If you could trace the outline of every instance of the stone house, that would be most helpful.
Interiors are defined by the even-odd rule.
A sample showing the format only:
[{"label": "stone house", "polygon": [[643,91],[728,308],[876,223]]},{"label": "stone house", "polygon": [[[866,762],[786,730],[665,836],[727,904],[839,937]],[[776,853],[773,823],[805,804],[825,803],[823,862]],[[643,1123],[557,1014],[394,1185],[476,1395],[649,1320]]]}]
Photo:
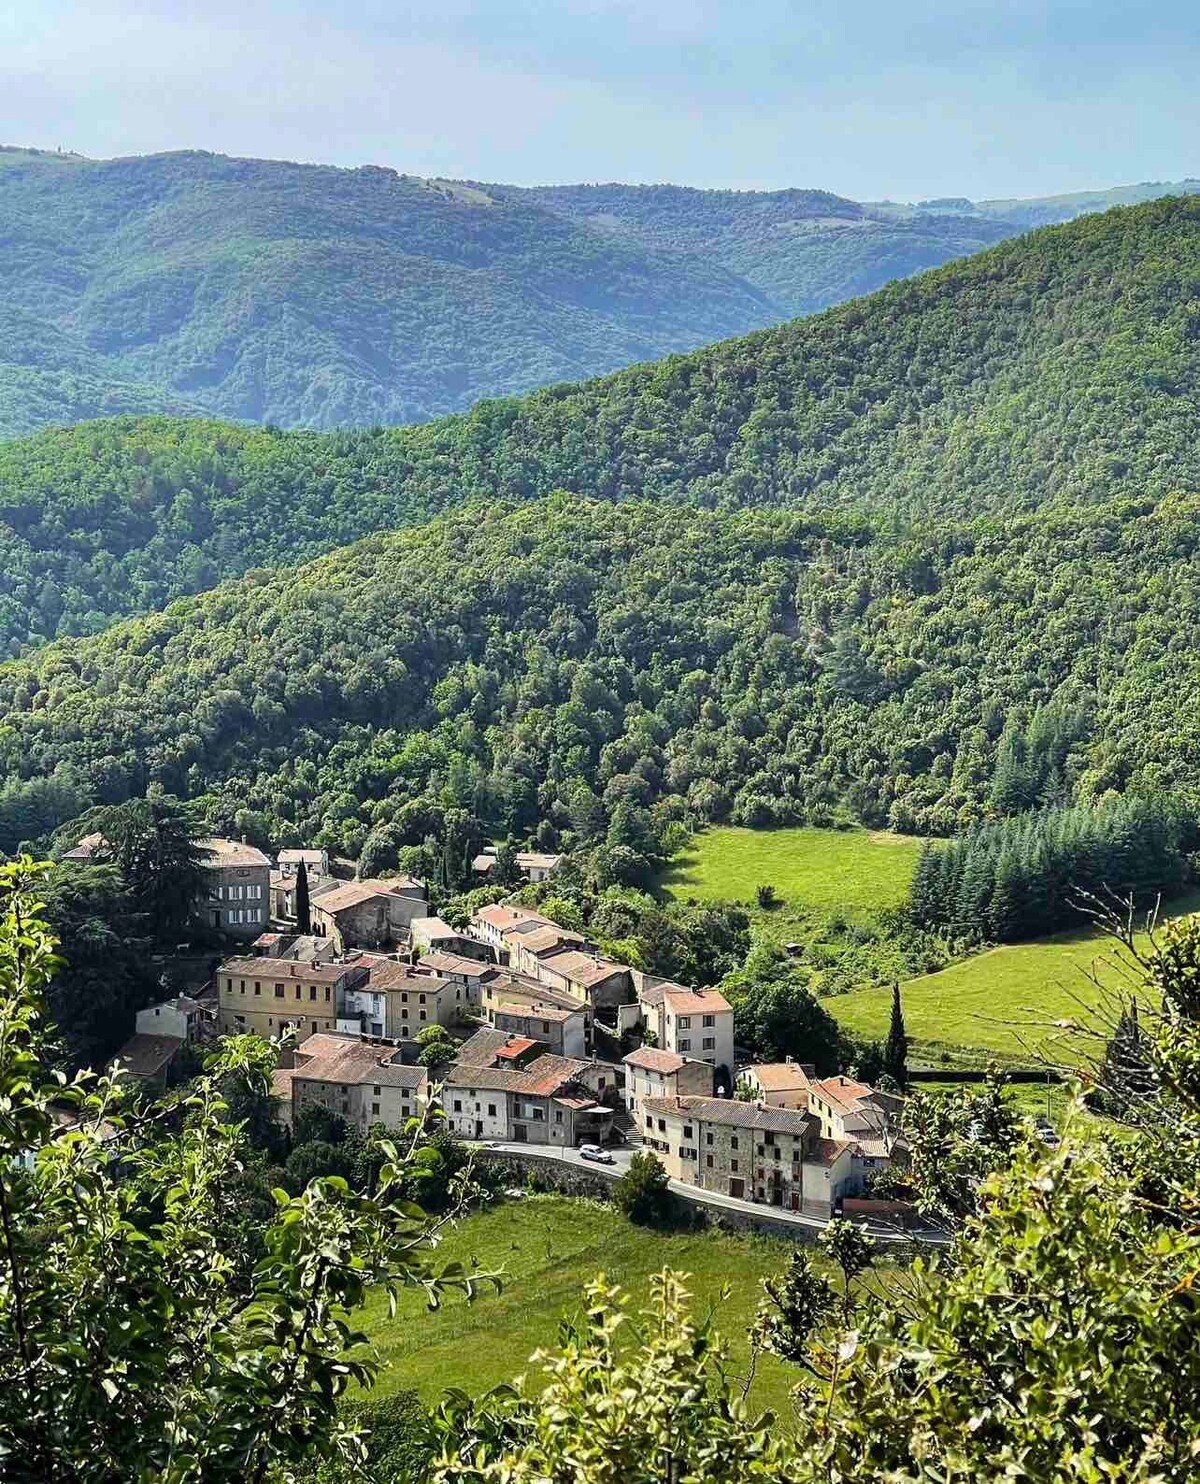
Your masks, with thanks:
[{"label": "stone house", "polygon": [[160,1090],[166,1086],[171,1070],[184,1046],[206,1040],[211,1030],[207,1006],[185,994],[139,1010],[135,1020],[135,1032],[109,1064],[111,1071],[119,1068],[128,1075]]},{"label": "stone house", "polygon": [[637,990],[638,1002],[647,1028],[654,1032],[658,1047],[692,1059],[702,1060],[730,1075],[734,1062],[733,1010],[724,996],[714,989],[694,989],[668,981],[640,975]]},{"label": "stone house", "polygon": [[632,999],[632,982],[629,967],[605,959],[592,952],[566,948],[540,961],[537,978],[543,983],[571,994],[588,1003],[593,1010],[623,1004]]},{"label": "stone house", "polygon": [[371,879],[352,882],[331,882],[310,897],[312,926],[315,934],[330,938],[341,953],[350,948],[377,948],[392,944],[408,945],[412,921],[428,914],[427,892],[423,883],[412,878],[400,877],[386,880]]},{"label": "stone house", "polygon": [[553,1054],[569,1058],[584,1058],[588,1050],[587,1017],[584,1007],[569,1009],[543,1002],[528,1003],[502,1002],[495,1006],[491,1019],[497,1029],[531,1039],[542,1044]]},{"label": "stone house", "polygon": [[264,853],[246,843],[220,838],[206,838],[195,842],[203,853],[206,893],[197,904],[196,915],[209,928],[222,931],[237,937],[256,938],[264,929],[269,918],[271,868],[269,859]]},{"label": "stone house", "polygon": [[409,926],[412,952],[420,956],[432,952],[444,952],[464,957],[479,952],[480,946],[472,937],[454,928],[437,916],[420,916],[413,919]]},{"label": "stone house", "polygon": [[469,926],[470,933],[491,950],[498,962],[509,962],[509,947],[505,940],[506,935],[514,932],[531,931],[540,927],[558,927],[550,919],[539,913],[523,907],[512,907],[502,904],[491,904],[475,911],[472,915]]},{"label": "stone house", "polygon": [[437,951],[420,956],[415,966],[419,973],[436,975],[464,988],[463,1004],[471,1011],[479,1011],[482,999],[482,985],[484,977],[495,972],[492,966],[476,958],[450,953]]},{"label": "stone house", "polygon": [[[540,882],[549,878],[561,863],[562,855],[533,851],[516,851],[515,863],[523,878],[530,882]],[[472,860],[472,868],[475,874],[485,882],[490,879],[497,863],[497,847],[486,847]]]},{"label": "stone house", "polygon": [[844,1194],[858,1194],[860,1184],[849,1143],[823,1138],[817,1118],[802,1111],[724,1099],[688,1096],[645,1100],[641,1127],[647,1147],[656,1150],[670,1177],[706,1190],[828,1219]]},{"label": "stone house", "polygon": [[[265,929],[269,917],[271,865],[266,855],[249,844],[220,837],[209,837],[194,841],[200,855],[204,885],[193,907],[193,918],[207,929],[245,938],[255,938]],[[101,861],[106,858],[106,843],[98,832],[85,837],[73,848],[62,855],[62,862]]]},{"label": "stone house", "polygon": [[339,1032],[399,1040],[414,1039],[431,1024],[451,1026],[462,1021],[469,1010],[468,993],[462,984],[437,976],[418,972],[414,966],[396,960],[363,954],[353,961],[368,967],[366,980],[346,989],[340,1001],[337,1028]]},{"label": "stone house", "polygon": [[538,1056],[524,1067],[514,1068],[495,1064],[503,1055],[503,1047],[488,1066],[457,1060],[446,1075],[442,1099],[448,1125],[460,1138],[572,1147],[582,1142],[600,1142],[607,1136],[613,1117],[613,1109],[600,1101],[593,1090],[597,1082],[595,1068],[584,1062],[548,1054]]},{"label": "stone house", "polygon": [[738,1086],[749,1091],[754,1101],[759,1101],[771,1106],[807,1109],[809,1090],[815,1078],[815,1072],[812,1064],[800,1064],[789,1058],[783,1062],[755,1064],[744,1068],[738,1073]]},{"label": "stone house", "polygon": [[429,1079],[425,1067],[403,1064],[395,1047],[335,1035],[315,1034],[296,1049],[294,1066],[275,1079],[276,1096],[290,1097],[291,1122],[306,1106],[322,1106],[364,1132],[376,1122],[393,1129],[403,1129],[408,1119],[424,1112]]},{"label": "stone house", "polygon": [[581,935],[570,932],[554,925],[536,927],[526,932],[510,934],[506,940],[509,951],[509,964],[515,972],[539,978],[543,963],[563,950],[584,948],[585,940]]},{"label": "stone house", "polygon": [[334,1032],[345,992],[367,981],[370,966],[360,962],[317,963],[262,957],[244,957],[225,960],[216,971],[219,1025],[222,1034],[254,1032],[265,1038],[277,1037],[289,1030],[295,1030],[301,1040],[319,1032]]},{"label": "stone house", "polygon": [[637,1126],[641,1129],[646,1100],[693,1095],[711,1097],[714,1092],[714,1070],[711,1064],[686,1058],[676,1053],[645,1045],[622,1058],[625,1069],[625,1104]]}]

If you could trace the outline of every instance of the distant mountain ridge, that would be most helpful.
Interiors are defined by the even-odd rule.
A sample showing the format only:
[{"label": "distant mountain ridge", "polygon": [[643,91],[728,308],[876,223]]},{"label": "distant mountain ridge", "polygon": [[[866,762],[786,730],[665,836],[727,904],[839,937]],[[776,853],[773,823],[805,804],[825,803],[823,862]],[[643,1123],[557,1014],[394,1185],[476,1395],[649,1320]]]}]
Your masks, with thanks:
[{"label": "distant mountain ridge", "polygon": [[806,314],[987,246],[1045,220],[1060,220],[1122,200],[1174,193],[1172,185],[1135,187],[1028,202],[857,203],[824,191],[734,192],[667,186],[557,186],[534,188],[418,179],[380,166],[351,169],[240,159],[190,152],[105,161],[35,150],[0,148],[0,436],[112,414],[166,412],[320,428],[424,421],[490,397],[592,376]]},{"label": "distant mountain ridge", "polygon": [[788,507],[824,517],[832,513],[897,533],[914,524],[1006,519],[1044,506],[1069,514],[1105,503],[1154,501],[1200,492],[1200,196],[1113,210],[1034,233],[805,319],[583,383],[482,402],[469,412],[422,425],[320,434],[182,418],[114,418],[0,443],[0,653],[18,654],[51,638],[99,632],[119,616],[152,610],[249,570],[306,559],[364,536],[414,525],[473,499],[524,501],[564,490],[594,499],[712,507]]}]

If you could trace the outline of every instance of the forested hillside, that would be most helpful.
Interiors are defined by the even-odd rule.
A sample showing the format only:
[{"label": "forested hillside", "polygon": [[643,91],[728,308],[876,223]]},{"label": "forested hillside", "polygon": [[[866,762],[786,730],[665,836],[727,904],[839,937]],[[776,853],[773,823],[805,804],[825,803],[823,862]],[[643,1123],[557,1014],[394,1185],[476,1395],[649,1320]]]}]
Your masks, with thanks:
[{"label": "forested hillside", "polygon": [[[1200,499],[1189,495],[892,533],[859,520],[778,512],[722,512],[568,499],[463,511],[409,533],[374,538],[296,570],[252,576],[89,640],[67,640],[0,668],[0,847],[41,833],[92,800],[116,801],[154,786],[208,800],[213,827],[357,850],[374,828],[401,845],[439,837],[456,809],[522,836],[548,820],[546,841],[594,839],[619,818],[623,845],[673,819],[828,822],[836,813],[925,833],[954,833],[982,816],[1139,790],[1192,790],[1200,781]],[[1013,756],[1034,760],[1014,783]]]},{"label": "forested hillside", "polygon": [[477,497],[531,498],[561,489],[600,499],[644,498],[702,506],[788,506],[813,511],[856,510],[891,528],[1005,515],[1046,506],[1072,511],[1106,502],[1200,491],[1200,337],[1200,197],[1119,210],[1052,228],[803,321],[582,385],[480,404],[468,415],[417,427],[324,435],[165,419],[99,422],[0,445],[0,640],[10,652],[57,635],[98,631],[114,616],[144,611],[253,567],[304,558],[369,533],[398,527]]},{"label": "forested hillside", "polygon": [[[1047,202],[863,205],[823,191],[737,192],[634,186],[519,188],[421,179],[384,168],[342,169],[187,152],[102,161],[44,151],[0,147],[0,436],[122,412],[179,411],[317,429],[426,420],[493,396],[586,377],[786,320],[984,247],[1039,223],[1099,208],[1107,193]],[[1172,187],[1129,187],[1162,196]]]}]

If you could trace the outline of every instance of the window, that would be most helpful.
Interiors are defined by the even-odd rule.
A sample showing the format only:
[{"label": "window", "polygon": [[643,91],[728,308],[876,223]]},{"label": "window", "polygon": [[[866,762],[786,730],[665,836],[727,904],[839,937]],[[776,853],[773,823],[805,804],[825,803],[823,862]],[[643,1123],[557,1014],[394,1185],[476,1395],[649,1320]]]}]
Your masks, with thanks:
[{"label": "window", "polygon": [[496,1118],[496,1104],[488,1104],[487,1111],[489,1118]]},{"label": "window", "polygon": [[331,999],[331,991],[329,987],[325,987],[325,1001],[328,1003]]},{"label": "window", "polygon": [[715,1037],[704,1037],[702,1041],[702,1048],[706,1050],[711,1050],[715,1049]]},{"label": "window", "polygon": [[550,1028],[548,1022],[544,1021],[540,1023],[542,1031],[548,1033]]},{"label": "window", "polygon": [[371,1108],[372,1115],[379,1115],[380,1111],[380,1103],[377,1101],[372,1101]]},{"label": "window", "polygon": [[253,990],[255,996],[260,995],[260,983],[255,980]]},{"label": "window", "polygon": [[243,996],[245,993],[245,981],[241,981],[240,988],[240,992]]},{"label": "window", "polygon": [[703,1027],[710,1028],[715,1026],[715,1016],[711,1015],[704,1015],[702,1019]]},{"label": "window", "polygon": [[776,1145],[774,1148],[774,1158],[776,1162],[780,1161],[782,1152],[780,1146]]},{"label": "window", "polygon": [[455,1099],[453,1103],[453,1111],[460,1114],[462,1110],[462,1104],[461,1099]]},{"label": "window", "polygon": [[734,1150],[738,1150],[739,1146],[739,1141],[737,1136],[731,1136],[731,1148]]},{"label": "window", "polygon": [[689,1124],[685,1124],[683,1128],[683,1138],[690,1140],[692,1137],[692,1126]]},{"label": "window", "polygon": [[408,996],[407,992],[402,992],[401,997],[401,1004],[408,1004]]},{"label": "window", "polygon": [[706,1156],[706,1167],[710,1169],[714,1168],[714,1156],[710,1154]]},{"label": "window", "polygon": [[665,1132],[665,1120],[661,1118],[658,1121],[658,1130],[661,1132]]},{"label": "window", "polygon": [[677,1021],[678,1029],[690,1029],[691,1016],[679,1016]]},{"label": "window", "polygon": [[562,1110],[555,1110],[555,1124],[562,1125],[564,1117]]},{"label": "window", "polygon": [[317,986],[315,985],[310,986],[310,991],[309,995],[310,1001],[317,1001]]},{"label": "window", "polygon": [[426,1021],[427,1017],[425,1009],[419,1012],[419,1020],[422,1022]]},{"label": "window", "polygon": [[374,1096],[377,1097],[381,1096],[381,1085],[373,1085],[372,1091]]},{"label": "window", "polygon": [[732,1159],[730,1165],[731,1171],[735,1173],[738,1172],[739,1164],[737,1159]]},{"label": "window", "polygon": [[426,995],[422,993],[419,997],[419,1002],[422,1006],[426,1004]]},{"label": "window", "polygon": [[275,998],[284,998],[284,986],[281,984],[275,984],[274,991]]},{"label": "window", "polygon": [[295,997],[297,1001],[302,1000],[302,986],[298,985],[297,984],[295,992]]},{"label": "window", "polygon": [[690,1039],[686,1038],[680,1038],[678,1042],[678,1048],[680,1052],[685,1052],[690,1050]]},{"label": "window", "polygon": [[410,1104],[404,1103],[401,1110],[404,1117],[408,1117],[410,1114]]}]

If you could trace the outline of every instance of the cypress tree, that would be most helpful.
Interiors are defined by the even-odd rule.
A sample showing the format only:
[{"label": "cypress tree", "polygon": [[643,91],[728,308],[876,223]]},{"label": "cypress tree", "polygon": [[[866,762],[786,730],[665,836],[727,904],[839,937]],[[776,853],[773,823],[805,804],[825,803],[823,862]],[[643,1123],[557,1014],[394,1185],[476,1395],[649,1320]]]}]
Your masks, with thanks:
[{"label": "cypress tree", "polygon": [[304,936],[311,932],[311,915],[309,889],[306,864],[302,859],[298,866],[296,885],[296,907],[297,931]]},{"label": "cypress tree", "polygon": [[894,982],[890,1028],[884,1050],[884,1067],[902,1090],[907,1084],[907,1064],[908,1042],[902,1008],[899,982]]}]

